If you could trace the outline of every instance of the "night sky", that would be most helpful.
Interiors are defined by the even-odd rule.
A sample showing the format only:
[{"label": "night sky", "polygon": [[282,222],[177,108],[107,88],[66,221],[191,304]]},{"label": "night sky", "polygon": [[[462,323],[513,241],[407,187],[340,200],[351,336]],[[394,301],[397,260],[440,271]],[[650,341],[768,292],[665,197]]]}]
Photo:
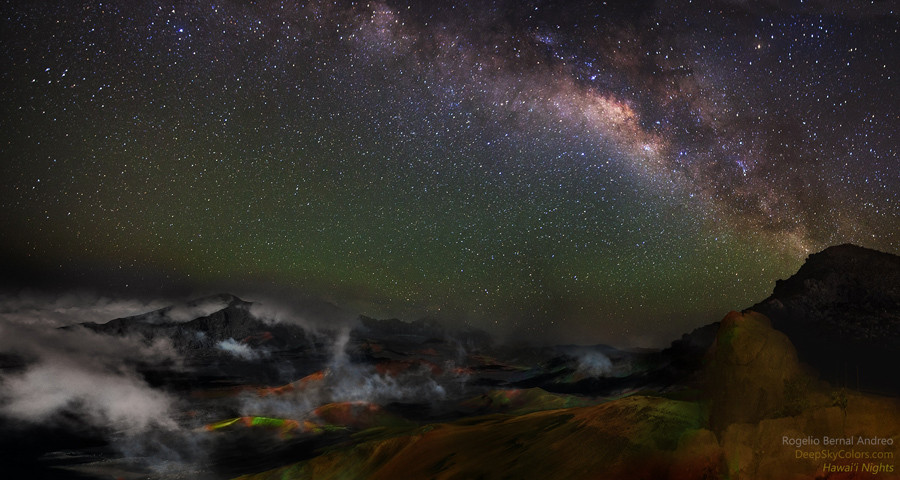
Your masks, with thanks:
[{"label": "night sky", "polygon": [[302,2],[203,0],[171,3],[127,1],[5,1],[2,14],[0,224],[6,285],[83,287],[145,295],[170,291],[313,296],[374,316],[426,317],[539,339],[627,344],[657,344],[766,298],[777,280],[793,274],[809,253],[845,242],[900,254],[900,163],[897,140],[900,85],[900,21],[896,2],[566,1]]}]

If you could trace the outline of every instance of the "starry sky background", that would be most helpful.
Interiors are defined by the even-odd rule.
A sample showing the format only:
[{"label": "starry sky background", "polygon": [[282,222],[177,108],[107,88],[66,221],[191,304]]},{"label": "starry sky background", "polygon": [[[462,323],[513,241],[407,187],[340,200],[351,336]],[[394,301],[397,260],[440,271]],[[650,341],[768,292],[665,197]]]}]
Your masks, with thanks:
[{"label": "starry sky background", "polygon": [[767,297],[776,279],[789,277],[810,253],[845,242],[900,254],[900,162],[897,150],[900,37],[896,2],[593,1],[351,2],[235,1],[147,2],[5,1],[2,19],[0,222],[6,287],[85,288],[147,295],[221,291],[321,298],[371,316],[425,317],[543,340],[656,345]]}]

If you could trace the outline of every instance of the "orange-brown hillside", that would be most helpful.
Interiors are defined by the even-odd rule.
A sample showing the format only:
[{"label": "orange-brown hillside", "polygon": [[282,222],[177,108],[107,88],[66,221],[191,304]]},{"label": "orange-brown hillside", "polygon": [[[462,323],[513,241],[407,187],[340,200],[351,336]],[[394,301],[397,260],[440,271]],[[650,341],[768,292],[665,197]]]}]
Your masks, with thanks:
[{"label": "orange-brown hillside", "polygon": [[[732,312],[723,320],[704,369],[704,393],[699,401],[682,401],[656,396],[632,396],[594,405],[515,414],[495,414],[415,428],[399,433],[360,432],[356,443],[334,447],[309,460],[241,479],[331,479],[360,478],[383,479],[529,478],[542,479],[798,479],[900,478],[892,457],[875,460],[815,458],[831,451],[855,451],[857,456],[896,456],[895,445],[859,445],[824,449],[824,438],[880,439],[892,443],[900,442],[900,403],[898,399],[873,396],[834,388],[817,380],[800,366],[792,343],[761,314]],[[819,439],[820,445],[793,445],[801,438]],[[537,390],[511,394],[542,397]],[[855,468],[860,471],[839,473],[832,470]],[[493,396],[506,398],[510,392],[498,391]],[[877,476],[866,470],[879,468]]]}]

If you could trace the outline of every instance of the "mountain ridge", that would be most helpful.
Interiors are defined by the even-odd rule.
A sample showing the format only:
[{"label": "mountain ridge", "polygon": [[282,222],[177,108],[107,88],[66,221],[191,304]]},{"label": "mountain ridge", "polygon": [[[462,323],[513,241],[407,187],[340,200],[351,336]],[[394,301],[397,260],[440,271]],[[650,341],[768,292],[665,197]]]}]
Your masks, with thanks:
[{"label": "mountain ridge", "polygon": [[900,346],[900,256],[850,244],[841,244],[810,255],[796,273],[787,279],[777,281],[771,295],[748,309],[764,314],[771,319],[773,327],[785,333],[796,347],[801,360],[818,371],[822,378],[836,385],[897,395],[900,391],[900,378],[886,373],[887,367],[895,363]]}]

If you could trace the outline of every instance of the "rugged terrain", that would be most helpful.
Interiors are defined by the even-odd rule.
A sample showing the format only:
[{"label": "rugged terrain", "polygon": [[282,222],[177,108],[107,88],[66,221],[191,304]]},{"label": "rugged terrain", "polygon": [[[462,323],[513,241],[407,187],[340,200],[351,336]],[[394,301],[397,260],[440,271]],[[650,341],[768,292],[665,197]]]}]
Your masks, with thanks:
[{"label": "rugged terrain", "polygon": [[[455,330],[428,319],[411,322],[365,318],[314,326],[295,318],[271,316],[257,304],[225,293],[105,323],[89,323],[52,332],[29,331],[33,345],[9,346],[1,359],[5,385],[2,448],[7,470],[21,477],[70,478],[486,478],[730,478],[871,478],[900,478],[894,458],[900,435],[900,392],[895,375],[898,335],[898,257],[851,246],[838,246],[811,256],[795,276],[777,283],[773,295],[748,311],[727,313],[721,321],[693,330],[662,351],[623,350],[603,345],[542,346],[498,343],[478,329]],[[71,390],[64,384],[72,376],[98,387],[64,399],[47,415],[42,404]],[[59,359],[81,359],[66,377],[51,374],[72,367]],[[23,391],[32,395],[30,404],[14,396]],[[828,439],[844,439],[841,445],[827,445]],[[847,451],[856,457],[826,457]]]}]

